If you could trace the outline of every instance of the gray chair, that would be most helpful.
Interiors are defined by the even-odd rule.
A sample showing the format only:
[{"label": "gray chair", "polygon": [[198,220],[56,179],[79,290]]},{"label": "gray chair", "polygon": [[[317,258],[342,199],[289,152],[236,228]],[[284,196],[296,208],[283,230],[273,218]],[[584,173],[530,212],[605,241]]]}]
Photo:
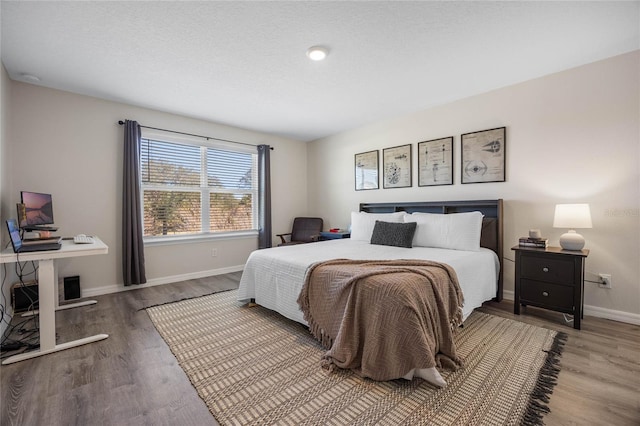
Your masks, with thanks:
[{"label": "gray chair", "polygon": [[[323,228],[323,218],[307,217],[296,217],[294,220],[292,230],[290,233],[278,234],[276,235],[281,238],[281,243],[277,246],[281,246],[308,243],[318,241],[318,238]],[[289,240],[284,238],[289,235]]]}]

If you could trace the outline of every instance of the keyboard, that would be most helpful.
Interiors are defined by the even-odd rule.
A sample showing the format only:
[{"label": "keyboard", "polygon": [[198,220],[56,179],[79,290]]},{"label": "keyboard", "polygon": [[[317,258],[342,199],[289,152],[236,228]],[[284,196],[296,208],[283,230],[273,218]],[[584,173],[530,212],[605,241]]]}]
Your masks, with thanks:
[{"label": "keyboard", "polygon": [[94,239],[90,236],[82,235],[77,235],[75,236],[74,236],[73,240],[75,244],[90,244],[94,243]]}]

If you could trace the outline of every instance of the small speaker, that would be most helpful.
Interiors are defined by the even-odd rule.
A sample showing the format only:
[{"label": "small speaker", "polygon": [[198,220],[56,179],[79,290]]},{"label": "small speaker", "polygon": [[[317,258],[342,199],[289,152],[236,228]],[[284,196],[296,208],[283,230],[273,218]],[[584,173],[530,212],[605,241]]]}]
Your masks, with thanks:
[{"label": "small speaker", "polygon": [[68,300],[80,298],[80,276],[73,276],[69,277],[64,277],[64,300]]}]

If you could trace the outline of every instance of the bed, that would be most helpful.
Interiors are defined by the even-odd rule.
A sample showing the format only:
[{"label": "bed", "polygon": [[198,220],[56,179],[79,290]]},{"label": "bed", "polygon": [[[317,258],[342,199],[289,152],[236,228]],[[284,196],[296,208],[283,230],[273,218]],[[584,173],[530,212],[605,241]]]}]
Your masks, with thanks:
[{"label": "bed", "polygon": [[[464,296],[463,319],[484,302],[491,299],[502,300],[502,200],[482,200],[477,201],[420,202],[398,203],[360,203],[360,215],[366,215],[368,221],[372,218],[403,217],[402,221],[426,218],[453,218],[465,215],[440,216],[444,214],[481,212],[481,229],[478,250],[470,250],[417,246],[410,248],[371,244],[363,235],[361,229],[352,229],[352,235],[356,238],[331,240],[296,246],[280,247],[254,251],[250,256],[244,269],[239,288],[238,301],[252,301],[266,308],[273,310],[290,319],[308,325],[297,302],[309,267],[319,262],[337,259],[379,260],[384,259],[422,259],[445,263],[455,270]],[[418,376],[438,386],[446,385],[435,368],[409,370],[402,378],[409,379]],[[357,213],[352,213],[352,225],[357,218]]]}]

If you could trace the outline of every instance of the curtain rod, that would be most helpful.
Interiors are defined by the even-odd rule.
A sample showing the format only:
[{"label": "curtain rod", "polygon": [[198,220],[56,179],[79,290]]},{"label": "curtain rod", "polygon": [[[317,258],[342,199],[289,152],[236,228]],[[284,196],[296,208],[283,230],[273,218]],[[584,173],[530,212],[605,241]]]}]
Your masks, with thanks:
[{"label": "curtain rod", "polygon": [[[140,127],[149,129],[162,131],[196,137],[203,138],[207,140],[214,140],[232,143],[256,147],[257,145],[246,143],[229,140],[200,135],[171,130],[158,128],[154,127],[139,125]],[[126,123],[122,120],[119,120],[118,123],[119,125],[123,125]],[[270,147],[270,151],[274,149],[273,147]]]}]

